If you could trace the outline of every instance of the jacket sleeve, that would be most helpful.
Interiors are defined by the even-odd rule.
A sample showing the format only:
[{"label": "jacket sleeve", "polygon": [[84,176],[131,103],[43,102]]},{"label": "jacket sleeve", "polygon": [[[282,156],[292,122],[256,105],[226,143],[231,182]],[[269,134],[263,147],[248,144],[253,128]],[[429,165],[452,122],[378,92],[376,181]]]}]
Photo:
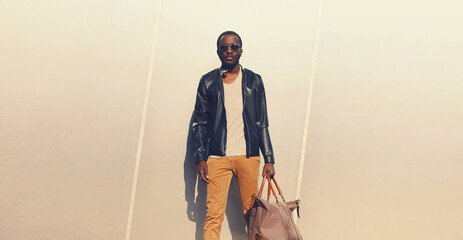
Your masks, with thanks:
[{"label": "jacket sleeve", "polygon": [[207,161],[208,155],[208,148],[207,146],[209,138],[208,132],[209,132],[208,118],[208,114],[209,110],[208,103],[207,93],[204,81],[201,79],[197,90],[197,94],[192,125],[193,138],[194,144],[194,157],[195,163],[201,160]]},{"label": "jacket sleeve", "polygon": [[257,123],[259,134],[259,146],[261,151],[264,158],[264,163],[275,163],[273,150],[268,129],[269,124],[268,123],[268,119],[266,102],[265,91],[261,77],[257,74],[257,80],[258,87],[257,85],[256,104]]}]

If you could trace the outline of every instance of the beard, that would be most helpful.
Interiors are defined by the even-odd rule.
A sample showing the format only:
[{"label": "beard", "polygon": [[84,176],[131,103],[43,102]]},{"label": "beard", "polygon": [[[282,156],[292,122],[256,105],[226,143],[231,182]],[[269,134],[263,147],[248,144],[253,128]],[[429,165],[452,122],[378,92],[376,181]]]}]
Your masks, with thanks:
[{"label": "beard", "polygon": [[231,70],[232,69],[238,64],[240,63],[238,62],[230,63],[222,62],[222,68]]}]

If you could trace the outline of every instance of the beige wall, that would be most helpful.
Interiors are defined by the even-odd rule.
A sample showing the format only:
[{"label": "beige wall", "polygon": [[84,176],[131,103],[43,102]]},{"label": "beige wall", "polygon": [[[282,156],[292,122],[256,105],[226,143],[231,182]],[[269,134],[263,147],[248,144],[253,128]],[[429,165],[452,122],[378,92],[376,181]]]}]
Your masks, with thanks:
[{"label": "beige wall", "polygon": [[463,173],[463,150],[461,146],[463,139],[463,71],[460,66],[463,58],[462,32],[457,30],[462,18],[456,9],[463,5],[454,1],[435,2],[401,1],[390,1],[379,3],[368,1],[325,1],[318,54],[309,130],[308,153],[303,178],[304,185],[301,198],[306,200],[304,207],[305,216],[300,221],[310,239],[427,239],[431,240],[452,239],[463,239]]},{"label": "beige wall", "polygon": [[[204,217],[204,185],[196,183],[188,137],[188,128],[193,108],[197,84],[201,75],[220,65],[214,48],[217,35],[228,28],[237,31],[244,40],[242,65],[263,75],[267,94],[271,134],[277,161],[277,176],[288,200],[298,197],[302,200],[301,218],[298,223],[305,238],[325,240],[392,239],[451,240],[463,239],[463,199],[462,150],[458,147],[463,140],[463,77],[461,67],[463,34],[459,29],[463,18],[459,12],[463,4],[456,1],[389,1],[385,2],[324,0],[321,6],[318,1],[225,2],[221,1],[9,1],[1,4],[0,17],[0,239],[118,239],[133,240],[156,239],[196,239]],[[234,182],[222,239],[241,239],[243,232]]]}]

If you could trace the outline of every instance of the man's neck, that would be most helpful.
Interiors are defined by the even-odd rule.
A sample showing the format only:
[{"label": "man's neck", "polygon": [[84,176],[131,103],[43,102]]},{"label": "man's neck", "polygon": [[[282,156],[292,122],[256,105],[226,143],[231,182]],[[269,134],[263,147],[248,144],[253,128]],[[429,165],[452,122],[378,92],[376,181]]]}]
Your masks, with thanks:
[{"label": "man's neck", "polygon": [[227,70],[227,73],[233,75],[237,75],[239,72],[240,66],[241,65],[237,64],[233,66],[222,65],[221,68],[222,69]]},{"label": "man's neck", "polygon": [[241,65],[237,64],[232,68],[227,68],[222,65],[221,69],[225,69],[228,71],[222,77],[223,82],[227,84],[233,83],[238,75],[240,71],[240,66]]}]

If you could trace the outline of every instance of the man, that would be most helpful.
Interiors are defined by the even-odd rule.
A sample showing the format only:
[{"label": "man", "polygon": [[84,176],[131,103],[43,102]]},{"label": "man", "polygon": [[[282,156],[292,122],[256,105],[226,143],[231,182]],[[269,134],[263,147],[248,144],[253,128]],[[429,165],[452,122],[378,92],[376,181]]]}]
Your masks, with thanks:
[{"label": "man", "polygon": [[203,75],[199,83],[192,126],[195,151],[195,159],[200,180],[207,183],[207,197],[206,201],[207,213],[204,228],[204,240],[220,239],[220,233],[226,205],[229,186],[231,178],[235,174],[239,184],[243,213],[249,209],[253,194],[257,193],[260,160],[259,149],[261,150],[265,163],[262,174],[269,173],[272,178],[275,173],[274,166],[274,156],[268,130],[268,124],[265,93],[261,77],[250,70],[241,67],[239,60],[242,54],[242,42],[240,36],[232,31],[226,31],[220,35],[217,41],[217,53],[222,63],[221,67]]}]

